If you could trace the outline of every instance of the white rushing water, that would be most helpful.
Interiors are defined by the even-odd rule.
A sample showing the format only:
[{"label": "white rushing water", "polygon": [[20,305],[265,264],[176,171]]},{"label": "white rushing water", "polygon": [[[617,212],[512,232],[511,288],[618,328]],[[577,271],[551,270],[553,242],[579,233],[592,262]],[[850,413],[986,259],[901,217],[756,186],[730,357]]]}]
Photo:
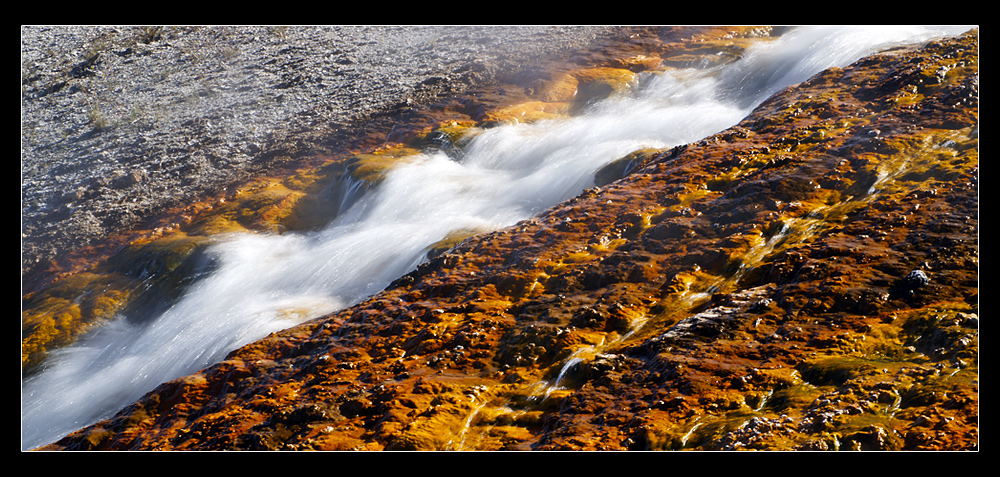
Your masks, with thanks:
[{"label": "white rushing water", "polygon": [[424,258],[427,247],[459,229],[488,230],[500,228],[536,214],[591,187],[595,170],[641,147],[668,147],[693,142],[734,125],[761,101],[785,86],[795,84],[830,66],[843,66],[880,48],[965,32],[970,27],[878,26],[826,27],[800,27],[747,53],[742,60],[717,71],[681,70],[659,75],[645,75],[633,95],[596,104],[583,116],[562,121],[506,126],[483,131],[469,146],[465,157],[458,162],[441,153],[429,153],[391,172],[384,180],[322,231],[279,235],[247,234],[224,238],[210,249],[216,268],[162,314],[133,323],[123,317],[68,348],[53,352],[43,371],[22,381],[22,450],[37,447],[110,415],[161,383],[191,373],[218,361],[233,349],[297,323],[356,303],[417,266]]}]

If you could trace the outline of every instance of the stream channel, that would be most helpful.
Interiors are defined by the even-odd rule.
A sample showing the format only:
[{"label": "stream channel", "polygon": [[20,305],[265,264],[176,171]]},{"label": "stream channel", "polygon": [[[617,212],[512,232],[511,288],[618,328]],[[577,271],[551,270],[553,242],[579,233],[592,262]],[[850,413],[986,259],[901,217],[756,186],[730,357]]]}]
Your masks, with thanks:
[{"label": "stream channel", "polygon": [[378,186],[350,200],[352,205],[323,230],[304,233],[267,234],[255,233],[220,237],[208,250],[211,271],[192,285],[183,297],[157,316],[131,320],[122,316],[71,346],[52,353],[44,370],[22,381],[22,450],[50,443],[75,430],[108,417],[163,382],[185,376],[221,360],[228,352],[283,328],[347,307],[373,294],[426,259],[427,248],[457,230],[496,230],[537,214],[593,186],[594,173],[604,165],[641,148],[668,148],[696,141],[734,125],[774,92],[802,81],[831,66],[843,66],[880,49],[966,32],[970,26],[812,26],[792,29],[775,40],[759,42],[738,61],[710,69],[681,69],[643,75],[631,94],[592,104],[584,113],[569,119],[482,129],[457,159],[443,152],[429,152],[390,172]]}]

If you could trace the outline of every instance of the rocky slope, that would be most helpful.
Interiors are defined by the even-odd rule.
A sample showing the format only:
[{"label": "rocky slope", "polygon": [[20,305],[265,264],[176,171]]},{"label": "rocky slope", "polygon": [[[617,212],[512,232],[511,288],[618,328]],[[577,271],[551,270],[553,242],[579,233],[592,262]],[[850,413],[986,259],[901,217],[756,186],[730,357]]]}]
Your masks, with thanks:
[{"label": "rocky slope", "polygon": [[[164,384],[111,418],[70,435],[46,449],[217,450],[221,449],[412,450],[449,449],[978,450],[978,31],[960,37],[886,52],[823,73],[768,100],[738,125],[697,143],[660,151],[640,151],[604,172],[602,185],[514,227],[467,239],[357,306],[272,335],[231,353],[227,360],[195,374]],[[646,37],[643,53],[668,57],[675,43]]]}]

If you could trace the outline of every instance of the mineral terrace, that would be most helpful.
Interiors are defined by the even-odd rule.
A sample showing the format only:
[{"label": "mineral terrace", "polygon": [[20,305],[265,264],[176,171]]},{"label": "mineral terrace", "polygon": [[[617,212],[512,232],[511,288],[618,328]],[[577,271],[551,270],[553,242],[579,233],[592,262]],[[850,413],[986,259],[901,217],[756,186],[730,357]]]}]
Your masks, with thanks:
[{"label": "mineral terrace", "polygon": [[[823,73],[766,101],[738,125],[704,140],[666,150],[639,150],[597,173],[598,186],[514,227],[444,243],[432,259],[357,306],[298,325],[236,350],[219,364],[160,386],[115,415],[43,448],[51,450],[835,450],[979,450],[978,259],[978,30],[959,37],[887,51]],[[575,100],[565,90],[611,95],[635,72],[671,68],[703,53],[726,62],[748,41],[766,41],[771,29],[707,29],[698,35],[662,27],[487,89],[473,90],[429,108],[382,147],[348,155],[312,156],[292,173],[258,178],[220,200],[189,205],[167,227],[138,234],[122,254],[62,280],[28,298],[28,335],[22,364],[44,358],[45,332],[58,336],[60,314],[70,320],[65,298],[88,286],[102,289],[76,311],[94,321],[137,302],[129,273],[142,260],[162,264],[163,294],[177,291],[188,255],[219,229],[304,229],[329,219],[316,215],[316,188],[346,174],[373,174],[431,140],[460,148],[463,134],[516,117],[573,114]]]}]

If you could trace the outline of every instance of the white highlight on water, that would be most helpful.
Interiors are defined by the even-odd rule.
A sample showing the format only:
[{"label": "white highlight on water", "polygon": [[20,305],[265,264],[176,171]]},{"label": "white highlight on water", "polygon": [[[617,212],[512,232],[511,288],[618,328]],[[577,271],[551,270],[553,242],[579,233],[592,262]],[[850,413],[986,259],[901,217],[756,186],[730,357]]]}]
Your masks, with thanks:
[{"label": "white highlight on water", "polygon": [[218,361],[235,348],[296,323],[341,309],[377,292],[422,261],[427,247],[459,229],[498,229],[540,212],[591,186],[594,172],[603,165],[642,147],[668,147],[693,142],[737,123],[752,107],[781,88],[803,81],[826,67],[845,65],[880,48],[965,32],[970,27],[872,26],[828,27],[799,28],[747,52],[743,60],[715,71],[680,70],[660,75],[646,75],[633,95],[595,104],[586,115],[564,121],[506,126],[483,131],[468,148],[467,156],[459,163],[440,153],[431,153],[388,174],[383,183],[360,199],[328,227],[316,233],[275,235],[247,234],[224,238],[210,249],[218,270],[198,282],[164,313],[136,324],[121,317],[75,345],[53,352],[43,371],[22,381],[22,450],[52,442],[72,431],[108,417],[163,382],[194,372]]}]

